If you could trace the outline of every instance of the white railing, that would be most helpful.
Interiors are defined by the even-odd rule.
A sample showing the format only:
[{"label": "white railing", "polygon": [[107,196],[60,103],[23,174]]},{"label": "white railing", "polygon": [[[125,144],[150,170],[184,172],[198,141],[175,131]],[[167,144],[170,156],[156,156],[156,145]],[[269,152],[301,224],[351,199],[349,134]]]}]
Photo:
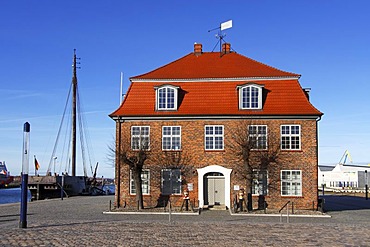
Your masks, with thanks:
[{"label": "white railing", "polygon": [[290,201],[286,202],[288,203],[285,203],[283,207],[279,210],[280,216],[280,223],[282,223],[282,214],[283,214],[282,212],[284,208],[286,208],[287,214],[287,223],[289,223],[289,206],[288,206],[290,203]]}]

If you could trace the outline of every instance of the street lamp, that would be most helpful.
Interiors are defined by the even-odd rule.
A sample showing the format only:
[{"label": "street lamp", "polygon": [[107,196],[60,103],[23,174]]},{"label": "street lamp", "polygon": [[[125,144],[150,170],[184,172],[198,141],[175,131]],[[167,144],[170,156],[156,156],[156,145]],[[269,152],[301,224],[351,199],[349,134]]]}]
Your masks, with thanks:
[{"label": "street lamp", "polygon": [[30,125],[27,121],[24,125],[23,145],[22,166],[22,171],[21,192],[21,198],[20,217],[19,228],[27,228],[27,206],[28,184],[28,177],[29,167],[30,135]]}]

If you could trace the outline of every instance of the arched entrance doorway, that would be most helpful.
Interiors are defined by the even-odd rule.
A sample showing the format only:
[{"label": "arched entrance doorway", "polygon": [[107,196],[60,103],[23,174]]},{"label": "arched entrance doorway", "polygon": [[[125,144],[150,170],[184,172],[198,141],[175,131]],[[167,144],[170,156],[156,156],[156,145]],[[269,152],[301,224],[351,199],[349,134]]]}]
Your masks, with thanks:
[{"label": "arched entrance doorway", "polygon": [[197,169],[198,175],[198,184],[199,186],[198,191],[198,195],[200,207],[204,207],[204,205],[224,205],[230,209],[230,176],[232,169],[228,169],[221,166],[216,165],[212,165],[203,168]]}]

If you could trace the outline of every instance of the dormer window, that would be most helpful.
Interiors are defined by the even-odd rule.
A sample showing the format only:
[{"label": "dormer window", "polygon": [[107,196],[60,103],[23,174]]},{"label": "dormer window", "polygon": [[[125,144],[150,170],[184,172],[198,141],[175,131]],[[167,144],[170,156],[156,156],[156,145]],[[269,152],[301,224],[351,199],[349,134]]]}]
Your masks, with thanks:
[{"label": "dormer window", "polygon": [[239,109],[262,109],[262,91],[263,85],[252,84],[248,84],[246,85],[238,86],[239,92]]},{"label": "dormer window", "polygon": [[159,110],[177,110],[178,87],[170,85],[164,85],[159,87],[155,87],[156,93],[156,109]]}]

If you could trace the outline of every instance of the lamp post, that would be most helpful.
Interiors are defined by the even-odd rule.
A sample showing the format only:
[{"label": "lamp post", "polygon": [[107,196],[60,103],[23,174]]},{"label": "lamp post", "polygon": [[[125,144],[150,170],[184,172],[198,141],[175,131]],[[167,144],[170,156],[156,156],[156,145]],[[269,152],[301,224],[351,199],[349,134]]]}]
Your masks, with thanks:
[{"label": "lamp post", "polygon": [[365,170],[365,197],[367,201],[368,199],[368,183],[367,170]]},{"label": "lamp post", "polygon": [[22,166],[22,171],[21,192],[21,198],[20,217],[19,228],[27,228],[27,203],[28,187],[28,183],[29,161],[29,151],[30,145],[29,141],[30,131],[30,125],[27,121],[24,125],[23,145]]}]

